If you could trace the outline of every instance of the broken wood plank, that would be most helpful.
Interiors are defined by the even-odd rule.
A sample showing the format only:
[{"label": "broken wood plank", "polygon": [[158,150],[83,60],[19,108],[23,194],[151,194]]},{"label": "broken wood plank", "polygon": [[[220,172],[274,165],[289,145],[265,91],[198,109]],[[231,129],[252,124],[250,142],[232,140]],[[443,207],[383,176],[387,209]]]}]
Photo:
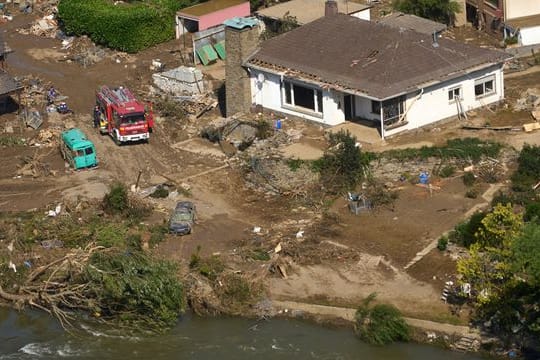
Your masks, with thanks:
[{"label": "broken wood plank", "polygon": [[535,130],[540,129],[540,123],[536,122],[531,123],[523,124],[523,130],[526,132],[531,132]]},{"label": "broken wood plank", "polygon": [[503,131],[519,131],[522,129],[509,126],[501,126],[497,127],[487,126],[476,126],[464,125],[463,124],[462,129],[469,130],[484,130]]}]

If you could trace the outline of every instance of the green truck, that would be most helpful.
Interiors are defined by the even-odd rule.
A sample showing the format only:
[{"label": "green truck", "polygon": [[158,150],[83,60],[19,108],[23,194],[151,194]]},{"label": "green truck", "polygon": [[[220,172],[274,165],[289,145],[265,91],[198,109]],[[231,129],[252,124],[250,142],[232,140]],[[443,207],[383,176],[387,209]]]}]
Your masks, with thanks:
[{"label": "green truck", "polygon": [[67,130],[61,133],[60,146],[60,150],[65,161],[69,163],[71,167],[77,170],[85,168],[97,167],[98,163],[94,144],[86,138],[85,134],[79,128],[72,128],[74,129]]}]

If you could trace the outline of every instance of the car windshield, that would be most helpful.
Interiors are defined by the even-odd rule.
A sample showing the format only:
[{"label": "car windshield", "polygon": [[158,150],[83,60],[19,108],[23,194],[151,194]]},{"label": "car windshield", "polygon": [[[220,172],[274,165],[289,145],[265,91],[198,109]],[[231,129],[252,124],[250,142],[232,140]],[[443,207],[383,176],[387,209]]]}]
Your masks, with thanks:
[{"label": "car windshield", "polygon": [[145,120],[144,115],[143,113],[138,113],[134,114],[126,115],[122,117],[121,118],[121,123],[124,124],[135,124],[141,121],[143,121]]},{"label": "car windshield", "polygon": [[192,217],[190,213],[177,212],[172,215],[171,222],[178,222],[191,221]]}]

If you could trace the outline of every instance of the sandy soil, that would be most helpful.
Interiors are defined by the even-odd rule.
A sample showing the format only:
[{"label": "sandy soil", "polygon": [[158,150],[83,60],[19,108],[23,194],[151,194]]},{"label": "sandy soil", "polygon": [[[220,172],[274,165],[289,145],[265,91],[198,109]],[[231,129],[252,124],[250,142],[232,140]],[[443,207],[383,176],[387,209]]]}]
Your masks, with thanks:
[{"label": "sandy soil", "polygon": [[[298,230],[306,228],[306,238],[361,254],[359,260],[329,259],[305,266],[292,264],[287,279],[275,276],[267,279],[268,288],[272,298],[353,306],[371,292],[377,292],[382,300],[394,303],[408,315],[426,318],[441,318],[450,313],[440,298],[441,285],[453,274],[453,260],[435,250],[429,253],[412,267],[403,269],[414,257],[442,233],[452,228],[468,210],[481,201],[464,198],[465,188],[459,178],[446,180],[432,196],[424,189],[407,184],[400,184],[400,195],[393,209],[382,209],[356,216],[347,211],[345,199],[336,200],[330,210],[339,220],[320,226],[302,226],[315,220],[315,214],[291,199],[256,192],[246,187],[241,172],[225,165],[227,160],[216,147],[201,139],[179,139],[172,134],[178,131],[165,123],[158,124],[149,144],[136,144],[119,147],[108,137],[99,135],[91,128],[89,112],[94,102],[94,91],[100,84],[127,85],[143,96],[151,82],[149,66],[152,58],[159,58],[170,68],[181,65],[177,40],[166,43],[138,54],[125,57],[119,64],[108,59],[86,68],[78,64],[62,61],[65,51],[60,49],[60,41],[16,33],[15,28],[28,24],[32,17],[16,13],[15,20],[3,26],[5,39],[15,52],[8,57],[9,71],[14,75],[33,75],[53,84],[63,94],[69,96],[68,103],[75,111],[75,115],[57,120],[71,122],[85,131],[96,146],[101,163],[99,169],[74,173],[65,169],[63,160],[55,149],[18,146],[0,148],[0,211],[21,211],[49,206],[67,198],[101,198],[113,180],[133,184],[142,170],[140,187],[150,186],[157,175],[178,183],[186,182],[191,188],[190,199],[197,204],[200,220],[192,235],[169,238],[156,249],[159,254],[185,262],[200,246],[202,254],[234,254],[239,244],[258,242],[264,246],[271,245],[274,234],[293,237]],[[388,140],[384,148],[439,144],[451,137],[478,136],[506,141],[516,147],[525,142],[540,142],[538,134],[479,132],[464,131],[456,122],[431,130],[422,130]],[[324,129],[310,124],[291,120],[287,125],[298,129],[304,135],[293,150],[305,155],[307,149],[322,149]],[[55,176],[14,178],[24,156],[33,156],[37,152],[54,172]],[[494,124],[510,124],[518,126],[531,120],[526,113],[504,112],[500,114],[486,110],[478,112],[476,119],[488,119]],[[532,72],[523,77],[516,76],[508,80],[509,94],[514,96],[520,88],[538,85],[540,72]],[[156,213],[152,221],[160,223],[167,219],[172,200],[156,201]],[[261,226],[268,236],[261,240],[252,233],[253,226]],[[223,68],[216,65],[211,68],[212,78],[223,76]],[[32,138],[37,132],[24,128],[17,136]],[[217,111],[206,115],[197,121],[208,121],[219,115]],[[16,114],[0,115],[1,121],[13,122]],[[44,128],[54,125],[46,122]]]}]

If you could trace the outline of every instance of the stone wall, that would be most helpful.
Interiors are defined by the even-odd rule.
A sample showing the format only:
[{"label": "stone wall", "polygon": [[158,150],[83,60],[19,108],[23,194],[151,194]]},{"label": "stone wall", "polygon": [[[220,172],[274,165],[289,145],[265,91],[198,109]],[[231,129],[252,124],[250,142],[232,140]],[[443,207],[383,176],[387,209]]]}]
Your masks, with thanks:
[{"label": "stone wall", "polygon": [[227,52],[226,65],[226,115],[228,117],[240,112],[249,112],[253,101],[252,100],[250,82],[250,76],[246,68],[242,67],[242,63],[256,48],[259,41],[259,26],[255,26],[251,28],[247,27],[241,30],[230,27],[226,27],[225,34],[225,40]]}]

